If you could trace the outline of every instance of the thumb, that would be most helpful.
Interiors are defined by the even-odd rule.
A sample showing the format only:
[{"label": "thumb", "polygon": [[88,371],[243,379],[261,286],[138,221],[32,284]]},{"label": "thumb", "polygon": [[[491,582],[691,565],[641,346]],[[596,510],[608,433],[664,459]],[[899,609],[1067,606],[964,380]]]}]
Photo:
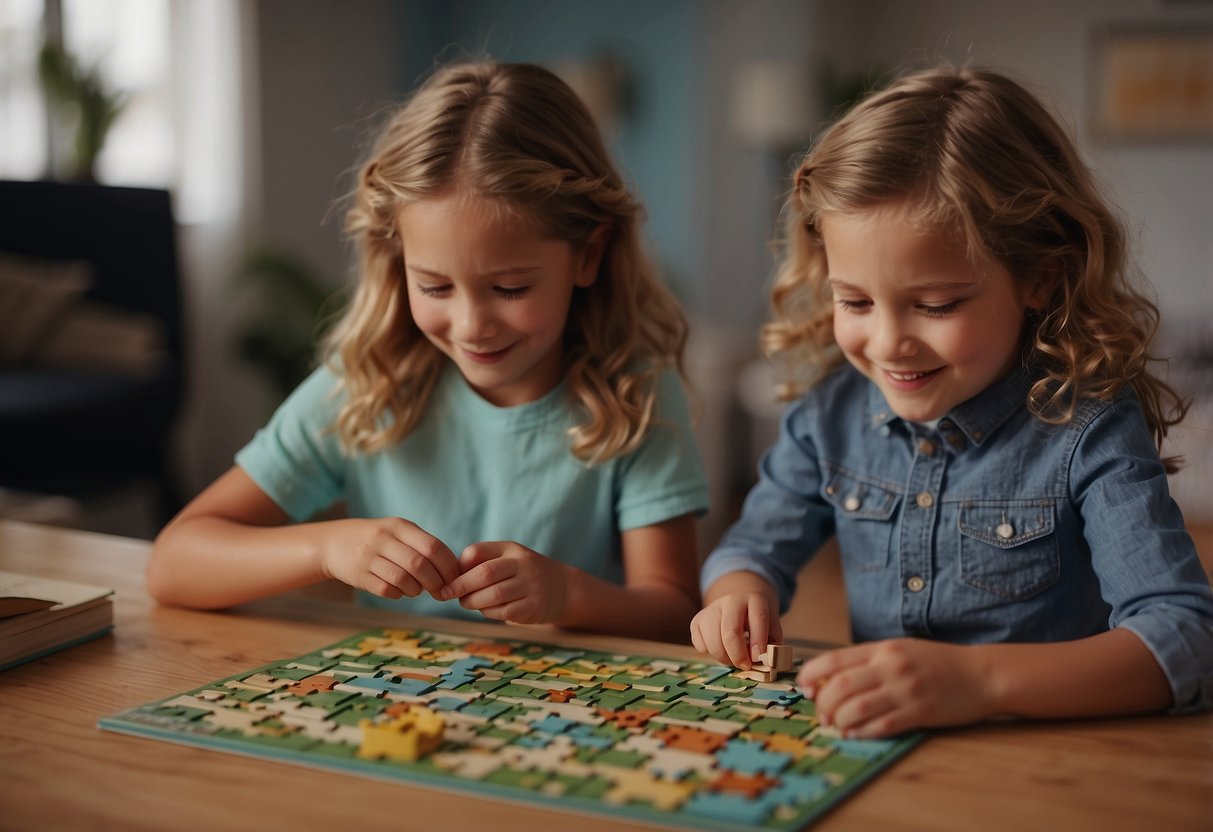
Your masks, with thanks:
[{"label": "thumb", "polygon": [[501,557],[504,551],[504,544],[497,542],[488,541],[475,543],[468,546],[463,550],[459,557],[460,568],[464,573],[480,564]]}]

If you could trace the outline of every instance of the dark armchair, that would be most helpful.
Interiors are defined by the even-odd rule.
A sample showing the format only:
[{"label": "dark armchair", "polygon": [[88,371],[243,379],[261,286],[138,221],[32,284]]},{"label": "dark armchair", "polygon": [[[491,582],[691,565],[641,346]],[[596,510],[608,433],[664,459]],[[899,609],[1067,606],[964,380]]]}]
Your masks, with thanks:
[{"label": "dark armchair", "polygon": [[[46,339],[54,337],[55,320],[47,322],[24,357],[9,349],[0,371],[0,487],[89,499],[142,480],[155,482],[160,523],[181,505],[170,445],[172,430],[181,409],[186,383],[176,227],[168,191],[42,181],[0,181],[0,255],[14,262],[49,264],[75,263],[85,275],[78,301],[104,322],[106,314],[155,323],[157,348],[135,368],[91,360],[113,346],[105,329],[76,330],[95,334],[76,337],[77,361],[47,356]],[[0,331],[0,345],[16,335]],[[27,323],[19,314],[16,325]]]}]

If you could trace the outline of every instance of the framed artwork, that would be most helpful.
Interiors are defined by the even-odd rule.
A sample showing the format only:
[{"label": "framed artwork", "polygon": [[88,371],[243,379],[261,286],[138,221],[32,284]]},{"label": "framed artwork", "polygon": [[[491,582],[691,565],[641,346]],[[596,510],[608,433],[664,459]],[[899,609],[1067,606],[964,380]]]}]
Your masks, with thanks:
[{"label": "framed artwork", "polygon": [[1096,137],[1108,140],[1213,140],[1213,24],[1187,24],[1163,27],[1135,26],[1113,26],[1098,30],[1093,38],[1091,76],[1091,107],[1092,131]]}]

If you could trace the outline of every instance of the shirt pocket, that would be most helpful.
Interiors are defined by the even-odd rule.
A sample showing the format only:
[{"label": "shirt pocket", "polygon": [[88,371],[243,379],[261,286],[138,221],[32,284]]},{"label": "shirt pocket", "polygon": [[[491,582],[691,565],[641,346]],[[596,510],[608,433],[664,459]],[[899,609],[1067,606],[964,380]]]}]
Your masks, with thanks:
[{"label": "shirt pocket", "polygon": [[901,499],[901,494],[883,486],[862,480],[848,471],[836,471],[831,473],[822,489],[822,495],[833,507],[840,552],[846,564],[864,570],[876,570],[885,568],[889,561],[896,515]]},{"label": "shirt pocket", "polygon": [[960,579],[963,583],[1009,600],[1017,601],[1029,598],[1057,582],[1060,577],[1060,563],[1056,537],[1054,500],[964,502],[959,513]]}]

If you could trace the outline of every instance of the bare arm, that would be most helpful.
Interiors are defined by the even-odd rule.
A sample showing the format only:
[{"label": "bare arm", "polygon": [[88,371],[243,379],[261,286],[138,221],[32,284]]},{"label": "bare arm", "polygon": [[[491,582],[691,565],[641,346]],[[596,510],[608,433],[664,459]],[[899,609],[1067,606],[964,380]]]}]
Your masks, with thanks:
[{"label": "bare arm", "polygon": [[1135,634],[1120,628],[1076,641],[1042,644],[999,644],[968,646],[909,639],[894,639],[844,648],[817,656],[803,666],[796,681],[816,702],[822,721],[859,736],[884,736],[922,727],[966,724],[992,717],[1007,715],[1028,718],[1064,718],[1118,715],[1161,710],[1172,703],[1170,685],[1155,658]]},{"label": "bare arm", "polygon": [[683,643],[687,641],[688,626],[699,605],[697,536],[694,516],[689,514],[662,523],[625,531],[622,535],[622,549],[625,574],[625,586],[616,585],[574,569],[569,580],[569,599],[564,615],[554,623],[567,628],[610,633],[625,636]]},{"label": "bare arm", "polygon": [[185,507],[161,532],[154,544],[147,572],[148,591],[161,603],[200,608],[226,607],[333,578],[385,597],[414,596],[423,590],[435,592],[458,574],[458,561],[442,543],[403,518],[338,520],[288,525],[288,516],[238,467],[233,467]]}]

